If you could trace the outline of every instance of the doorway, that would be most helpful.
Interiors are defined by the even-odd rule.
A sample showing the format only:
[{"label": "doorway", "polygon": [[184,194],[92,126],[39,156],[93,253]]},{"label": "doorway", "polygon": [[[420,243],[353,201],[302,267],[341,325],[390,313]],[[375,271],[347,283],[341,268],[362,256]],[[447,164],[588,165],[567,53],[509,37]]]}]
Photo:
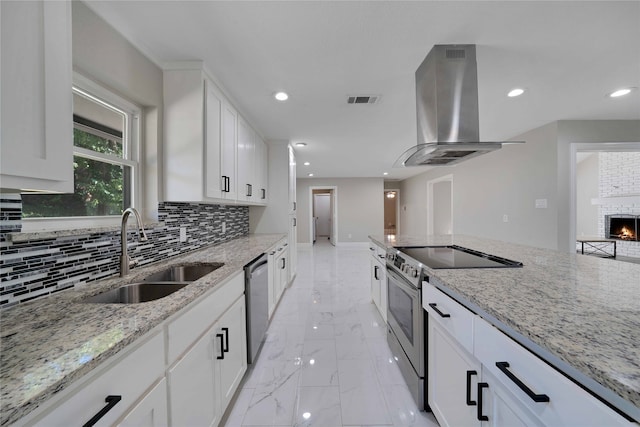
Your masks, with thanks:
[{"label": "doorway", "polygon": [[310,227],[311,237],[310,241],[314,244],[318,241],[328,241],[335,246],[337,241],[337,205],[336,198],[337,188],[333,187],[311,187],[311,210]]},{"label": "doorway", "polygon": [[399,212],[399,189],[384,189],[384,234],[388,236],[391,235],[397,235],[400,233],[399,228],[399,221],[400,217]]},{"label": "doorway", "polygon": [[428,214],[427,231],[429,235],[448,235],[453,234],[453,175],[448,175],[429,181],[427,185],[427,204]]}]

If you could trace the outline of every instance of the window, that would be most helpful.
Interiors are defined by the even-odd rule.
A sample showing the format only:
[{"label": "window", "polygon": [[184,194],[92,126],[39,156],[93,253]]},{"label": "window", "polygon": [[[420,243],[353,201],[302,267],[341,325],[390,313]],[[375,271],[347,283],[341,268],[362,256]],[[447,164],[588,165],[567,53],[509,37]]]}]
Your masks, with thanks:
[{"label": "window", "polygon": [[79,75],[75,75],[73,91],[74,109],[74,194],[22,194],[24,223],[37,222],[43,225],[26,228],[60,228],[64,221],[73,222],[75,228],[82,218],[90,220],[82,222],[88,226],[109,223],[125,209],[136,204],[139,171],[138,156],[138,143],[140,108]]}]

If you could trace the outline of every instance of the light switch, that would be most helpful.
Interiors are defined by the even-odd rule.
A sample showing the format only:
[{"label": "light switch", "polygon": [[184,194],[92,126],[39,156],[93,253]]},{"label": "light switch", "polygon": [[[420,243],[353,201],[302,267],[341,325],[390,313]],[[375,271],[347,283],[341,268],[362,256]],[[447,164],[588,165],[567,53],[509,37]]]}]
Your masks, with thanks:
[{"label": "light switch", "polygon": [[504,223],[508,222],[508,216],[509,215],[505,214],[503,216],[503,222],[506,222]]},{"label": "light switch", "polygon": [[535,208],[547,208],[547,199],[536,199],[535,202]]}]

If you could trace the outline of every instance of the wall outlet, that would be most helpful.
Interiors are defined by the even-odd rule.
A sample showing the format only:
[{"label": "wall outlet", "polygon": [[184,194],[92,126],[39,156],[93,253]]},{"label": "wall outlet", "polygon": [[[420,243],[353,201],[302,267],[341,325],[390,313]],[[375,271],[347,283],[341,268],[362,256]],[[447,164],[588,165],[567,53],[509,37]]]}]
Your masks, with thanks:
[{"label": "wall outlet", "polygon": [[180,227],[180,232],[179,241],[182,242],[186,242],[187,240],[187,231],[186,227]]},{"label": "wall outlet", "polygon": [[509,221],[508,216],[509,215],[505,214],[503,216],[503,222],[507,223]]},{"label": "wall outlet", "polygon": [[226,234],[226,222],[223,221],[221,227],[221,232],[222,234]]}]

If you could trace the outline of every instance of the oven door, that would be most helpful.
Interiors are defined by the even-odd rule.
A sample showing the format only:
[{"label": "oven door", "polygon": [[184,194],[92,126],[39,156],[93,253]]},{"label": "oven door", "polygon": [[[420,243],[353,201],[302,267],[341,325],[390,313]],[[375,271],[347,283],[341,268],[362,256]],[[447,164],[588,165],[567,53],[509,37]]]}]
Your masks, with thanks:
[{"label": "oven door", "polygon": [[419,377],[424,377],[424,316],[421,301],[420,290],[414,287],[388,267],[387,272],[388,312],[388,323],[398,340],[401,346]]}]

